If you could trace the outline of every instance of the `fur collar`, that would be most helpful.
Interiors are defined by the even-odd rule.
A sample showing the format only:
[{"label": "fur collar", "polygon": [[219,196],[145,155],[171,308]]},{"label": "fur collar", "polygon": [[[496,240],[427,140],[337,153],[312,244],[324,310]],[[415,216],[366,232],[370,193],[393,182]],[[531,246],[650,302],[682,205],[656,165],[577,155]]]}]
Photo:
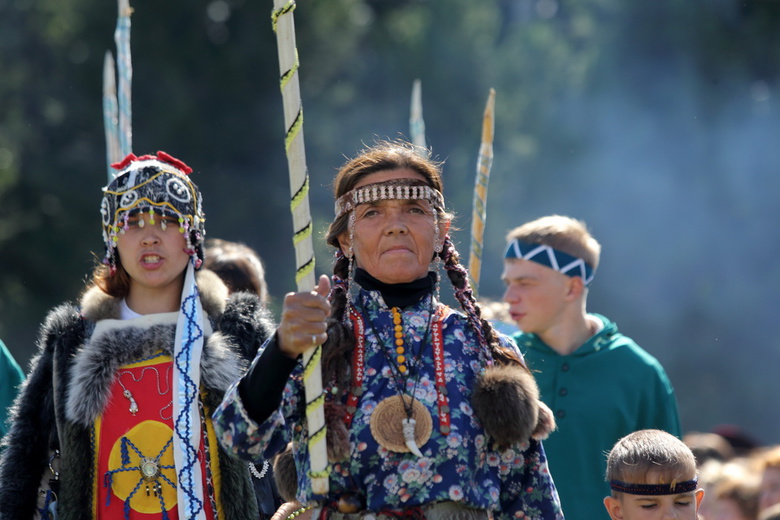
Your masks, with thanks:
[{"label": "fur collar", "polygon": [[[228,294],[228,289],[217,275],[210,271],[203,269],[196,272],[196,281],[200,295],[201,303],[205,313],[211,317],[221,315],[224,311]],[[106,319],[119,319],[121,300],[108,295],[94,285],[83,294],[81,301],[81,313],[87,320],[95,322]]]},{"label": "fur collar", "polygon": [[[144,316],[130,320],[118,320],[121,300],[107,295],[96,288],[90,288],[82,298],[82,314],[87,320],[97,322],[95,330],[76,354],[73,363],[73,376],[68,385],[66,415],[69,420],[88,426],[102,413],[108,401],[117,370],[123,365],[143,359],[160,351],[171,354],[174,345],[176,324],[178,312]],[[201,360],[201,384],[205,389],[223,392],[239,377],[244,367],[238,356],[230,347],[228,338],[220,333],[210,334],[210,325],[206,323],[207,330]],[[197,282],[204,311],[209,318],[218,319],[225,309],[227,290],[219,278],[211,272],[203,271],[198,274]]]}]

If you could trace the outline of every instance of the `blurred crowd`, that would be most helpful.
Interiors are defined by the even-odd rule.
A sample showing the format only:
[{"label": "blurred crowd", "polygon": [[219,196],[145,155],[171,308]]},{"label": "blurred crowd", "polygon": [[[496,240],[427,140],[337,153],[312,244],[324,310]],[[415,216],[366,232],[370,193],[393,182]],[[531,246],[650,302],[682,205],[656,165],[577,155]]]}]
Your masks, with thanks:
[{"label": "blurred crowd", "polygon": [[725,425],[714,428],[712,432],[688,432],[682,439],[692,450],[696,458],[699,471],[699,484],[706,491],[699,512],[700,520],[780,520],[780,445],[763,445],[742,429],[732,425]]}]

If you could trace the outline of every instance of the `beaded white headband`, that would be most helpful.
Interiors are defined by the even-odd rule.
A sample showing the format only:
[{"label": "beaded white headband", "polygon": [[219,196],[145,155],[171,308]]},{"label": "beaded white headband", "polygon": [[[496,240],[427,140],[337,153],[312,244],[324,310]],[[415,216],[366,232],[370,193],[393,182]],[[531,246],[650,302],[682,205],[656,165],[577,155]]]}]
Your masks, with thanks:
[{"label": "beaded white headband", "polygon": [[384,200],[428,200],[436,209],[444,209],[444,199],[441,192],[418,179],[401,178],[366,185],[352,190],[337,199],[335,205],[336,219],[359,205]]}]

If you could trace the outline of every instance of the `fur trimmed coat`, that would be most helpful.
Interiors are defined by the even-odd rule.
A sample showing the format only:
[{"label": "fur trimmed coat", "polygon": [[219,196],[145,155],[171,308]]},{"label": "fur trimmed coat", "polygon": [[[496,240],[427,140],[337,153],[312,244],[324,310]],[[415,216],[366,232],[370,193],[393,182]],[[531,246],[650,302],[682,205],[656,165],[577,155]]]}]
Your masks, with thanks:
[{"label": "fur trimmed coat", "polygon": [[[103,331],[106,320],[119,319],[120,301],[93,287],[84,294],[79,307],[67,303],[52,310],[42,326],[38,342],[39,350],[31,365],[31,373],[13,406],[11,427],[3,442],[5,448],[0,459],[0,520],[31,519],[36,516],[39,488],[49,469],[49,455],[55,448],[60,450],[58,513],[60,520],[86,520],[92,517],[92,492],[94,451],[91,445],[91,428],[106,406],[118,368],[160,351],[172,353],[176,324],[158,324],[152,319],[140,322],[142,326],[123,326]],[[273,332],[274,324],[257,297],[247,293],[238,293],[229,297],[226,288],[216,275],[205,270],[198,273],[197,278],[203,308],[213,332],[204,342],[201,360],[201,389],[202,403],[208,420],[229,386],[244,373],[257,350]],[[257,504],[246,463],[230,457],[220,447],[212,446],[218,453],[222,498],[220,517],[229,520],[258,519]]]}]

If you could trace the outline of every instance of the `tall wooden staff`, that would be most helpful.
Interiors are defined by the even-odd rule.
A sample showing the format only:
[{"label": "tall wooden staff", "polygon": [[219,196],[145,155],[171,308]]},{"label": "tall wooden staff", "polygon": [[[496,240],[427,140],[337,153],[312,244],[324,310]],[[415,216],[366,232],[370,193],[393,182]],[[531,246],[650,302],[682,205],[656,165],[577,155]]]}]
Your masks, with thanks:
[{"label": "tall wooden staff", "polygon": [[[295,234],[293,238],[296,257],[296,280],[298,292],[311,291],[315,286],[314,266],[315,262],[312,243],[312,223],[309,206],[309,178],[306,164],[303,133],[303,115],[297,70],[299,66],[296,44],[293,12],[296,6],[295,0],[274,0],[274,10],[272,14],[273,27],[277,37],[281,86],[286,130],[285,143],[291,190],[291,207]],[[310,459],[310,476],[313,494],[326,495],[329,489],[328,477],[330,470],[328,466],[321,367],[322,345],[315,345],[303,355],[303,377],[306,400],[306,415],[309,435],[308,448]]]},{"label": "tall wooden staff", "polygon": [[491,88],[489,94],[483,118],[482,135],[474,190],[470,249],[469,268],[473,284],[473,289],[476,297],[478,291],[483,247],[483,242],[486,214],[486,206],[489,177],[493,159],[494,112],[495,96],[495,90]]}]

